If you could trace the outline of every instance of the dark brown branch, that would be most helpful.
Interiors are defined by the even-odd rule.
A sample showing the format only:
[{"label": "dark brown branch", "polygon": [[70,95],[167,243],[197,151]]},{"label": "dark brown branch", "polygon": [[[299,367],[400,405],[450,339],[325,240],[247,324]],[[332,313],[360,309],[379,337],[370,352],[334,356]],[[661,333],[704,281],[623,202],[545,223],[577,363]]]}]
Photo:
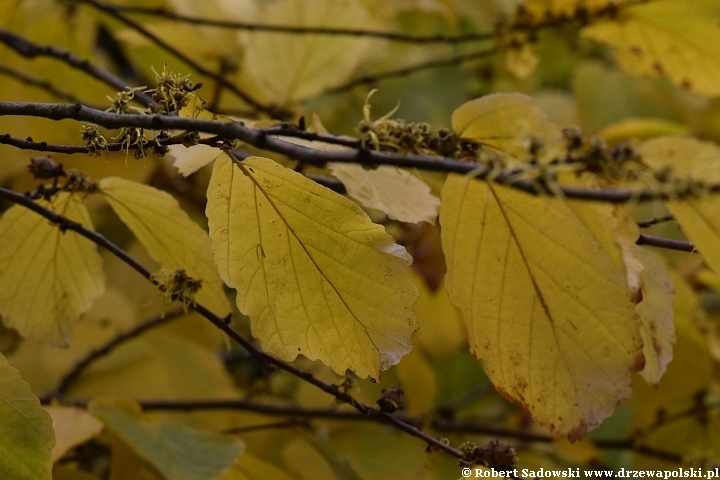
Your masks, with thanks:
[{"label": "dark brown branch", "polygon": [[[137,402],[143,410],[182,411],[211,410],[244,410],[271,416],[289,416],[295,423],[299,419],[320,419],[384,423],[383,418],[354,411],[331,408],[308,408],[296,406],[272,405],[258,403],[247,399],[230,400],[141,400]],[[438,432],[459,434],[464,433],[511,439],[527,442],[552,443],[556,440],[552,436],[532,433],[521,430],[498,427],[471,422],[439,419],[431,419],[427,421],[421,417],[400,414],[394,417],[406,424],[416,426],[425,425]],[[640,444],[633,438],[620,439],[592,440],[597,447],[606,449],[631,450],[637,453],[677,463],[682,461],[681,455],[657,450]],[[83,399],[61,397],[54,400],[66,405],[85,408],[90,401]],[[49,403],[52,399],[42,398],[42,403]]]},{"label": "dark brown branch", "polygon": [[206,68],[148,30],[144,26],[123,14],[117,7],[106,3],[95,0],[75,0],[76,2],[88,4],[127,25],[142,35],[154,42],[154,43],[191,67],[201,74],[213,79],[236,95],[251,106],[276,118],[285,118],[287,114],[275,108],[263,104],[246,92],[242,90],[231,82],[224,76]]},{"label": "dark brown branch", "polygon": [[[44,103],[0,102],[0,116],[8,115],[41,117],[54,120],[71,119],[94,123],[109,128],[136,127],[154,130],[171,129],[196,131],[214,134],[226,139],[239,139],[258,148],[282,154],[310,165],[322,166],[329,162],[354,163],[368,166],[387,165],[433,171],[473,175],[479,179],[486,179],[492,170],[490,166],[480,163],[449,158],[433,157],[412,154],[405,155],[359,148],[344,150],[319,150],[287,142],[269,135],[265,131],[246,127],[238,122],[216,121],[158,115],[119,114],[92,109],[81,105]],[[648,189],[637,191],[620,188],[587,189],[569,186],[557,186],[566,198],[614,203],[624,203],[630,201],[647,201],[657,199],[680,199],[691,194],[671,194]],[[540,183],[524,179],[516,180],[516,174],[504,172],[494,177],[494,181],[534,195],[546,194],[553,195],[554,191]],[[709,191],[715,193],[720,192],[720,184],[707,187]],[[308,134],[309,138],[315,138],[313,134]]]},{"label": "dark brown branch", "polygon": [[491,49],[464,54],[440,59],[436,59],[411,65],[397,69],[391,70],[354,79],[344,84],[330,88],[321,93],[320,95],[333,94],[346,92],[358,86],[363,85],[371,84],[388,79],[406,76],[424,70],[443,67],[460,65],[464,63],[485,59],[495,55],[499,51],[496,47]]},{"label": "dark brown branch", "polygon": [[[79,57],[68,51],[56,46],[44,46],[38,45],[5,29],[0,28],[0,41],[7,46],[26,58],[34,58],[40,56],[44,56],[58,59],[72,67],[82,71],[108,85],[118,91],[123,91],[129,87],[125,81],[109,72],[102,69]],[[155,103],[148,95],[140,92],[136,92],[135,99],[142,104],[147,106]]]},{"label": "dark brown branch", "polygon": [[25,74],[5,65],[0,65],[0,74],[13,78],[27,85],[35,87],[44,90],[60,100],[64,100],[73,103],[87,104],[72,94],[63,90],[57,88],[47,81],[42,79]]},{"label": "dark brown branch", "polygon": [[[463,452],[442,442],[438,439],[428,435],[415,426],[408,424],[373,407],[356,399],[347,393],[340,390],[338,386],[326,382],[305,371],[283,361],[265,352],[230,326],[226,321],[200,304],[194,304],[193,308],[204,317],[238,343],[254,357],[266,365],[284,370],[332,395],[341,402],[348,403],[364,415],[377,417],[379,421],[390,424],[403,431],[424,441],[429,445],[459,458],[464,458]],[[59,226],[63,231],[72,230],[96,244],[107,249],[134,269],[149,281],[157,285],[152,278],[152,273],[135,259],[102,235],[41,206],[22,194],[0,187],[0,197],[27,208],[37,213]]]},{"label": "dark brown branch", "polygon": [[151,329],[164,324],[176,318],[184,311],[181,307],[163,315],[159,315],[145,322],[140,324],[134,328],[115,337],[104,345],[92,351],[82,359],[68,372],[62,377],[57,386],[49,395],[52,398],[59,397],[65,394],[71,386],[90,365],[98,359],[110,353],[113,349]]},{"label": "dark brown branch", "polygon": [[645,234],[641,234],[637,241],[637,245],[644,245],[687,252],[699,253],[694,244],[690,242]]},{"label": "dark brown branch", "polygon": [[662,217],[654,217],[650,219],[639,222],[637,224],[639,228],[649,228],[649,227],[660,223],[667,222],[674,220],[673,215],[669,214]]},{"label": "dark brown branch", "polygon": [[348,36],[370,38],[400,42],[421,44],[436,43],[442,43],[455,44],[474,41],[488,40],[495,37],[494,32],[488,32],[457,35],[431,35],[425,36],[399,33],[368,30],[319,27],[303,27],[283,25],[272,25],[201,18],[178,14],[163,8],[144,7],[127,5],[114,7],[121,12],[161,17],[171,20],[199,26],[209,26],[230,29],[303,35],[323,35]]},{"label": "dark brown branch", "polygon": [[[52,153],[73,154],[89,154],[88,147],[77,145],[72,145],[50,144],[46,142],[35,142],[32,138],[22,139],[13,137],[9,134],[0,134],[0,144],[10,145],[20,149],[29,150]],[[107,151],[111,152],[136,149],[138,145],[123,145],[122,142],[112,142],[107,144]],[[158,140],[158,143],[163,146],[177,145],[182,144],[182,140],[181,136],[167,138]],[[212,146],[218,146],[222,140],[219,136],[214,136],[199,140],[197,143]]]}]

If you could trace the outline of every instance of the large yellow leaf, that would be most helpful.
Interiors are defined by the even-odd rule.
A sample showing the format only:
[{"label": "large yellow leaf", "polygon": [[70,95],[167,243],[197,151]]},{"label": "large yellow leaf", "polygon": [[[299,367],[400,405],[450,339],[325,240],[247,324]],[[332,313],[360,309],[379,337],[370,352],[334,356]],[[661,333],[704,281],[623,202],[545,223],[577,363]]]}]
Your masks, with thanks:
[{"label": "large yellow leaf", "polygon": [[[720,183],[720,149],[713,143],[700,141],[695,139],[665,137],[648,141],[642,145],[640,152],[645,163],[657,169],[669,167],[677,177],[710,184]],[[720,240],[720,198],[715,194],[709,194],[705,196],[688,198],[676,201],[667,201],[666,205],[679,224],[684,234],[695,243],[709,265],[716,273],[720,271],[720,250],[717,245]]]},{"label": "large yellow leaf", "polygon": [[253,156],[236,166],[225,154],[216,160],[208,191],[207,213],[216,261],[221,276],[228,285],[238,290],[237,303],[239,309],[250,317],[253,335],[259,339],[263,349],[289,362],[299,354],[323,361],[341,375],[349,368],[361,377],[378,378],[380,372],[397,363],[411,348],[410,335],[418,328],[411,308],[418,295],[405,270],[413,259],[379,225],[373,224],[364,212],[353,202],[268,159]]},{"label": "large yellow leaf", "polygon": [[688,91],[710,95],[720,95],[720,84],[716,81],[720,74],[720,30],[717,26],[717,19],[720,15],[720,3],[715,0],[656,0],[620,9],[614,18],[594,23],[583,30],[584,35],[613,46],[619,63],[632,76],[648,75],[657,76],[665,75],[675,84]]},{"label": "large yellow leaf", "polygon": [[[342,38],[317,35],[299,35],[257,32],[248,37],[246,54],[243,67],[275,102],[285,104],[293,100],[313,96],[332,86],[343,83],[356,68],[369,45],[368,40],[349,37]],[[348,0],[281,0],[268,5],[260,21],[267,24],[306,27],[357,28],[360,24],[365,29],[371,29],[374,22],[366,10],[359,2]]]},{"label": "large yellow leaf", "polygon": [[200,432],[167,422],[155,421],[144,416],[139,406],[132,401],[119,399],[102,398],[93,401],[89,406],[90,412],[96,416],[134,450],[139,455],[152,464],[169,480],[215,480],[228,468],[233,464],[244,449],[243,443],[230,437]]},{"label": "large yellow leaf", "polygon": [[[0,218],[0,286],[0,312],[6,325],[15,329],[23,336],[45,341],[64,346],[68,344],[72,325],[104,291],[104,278],[101,259],[96,246],[88,240],[72,232],[63,233],[46,219],[24,207],[14,205]],[[53,199],[52,205],[44,201],[39,203],[88,228],[93,227],[87,210],[78,196],[63,192]]]},{"label": "large yellow leaf", "polygon": [[0,353],[0,432],[0,479],[50,479],[52,467],[50,454],[55,442],[51,416],[42,408],[38,399],[31,391],[29,385],[22,380],[18,371],[9,364],[4,356]]},{"label": "large yellow leaf", "polygon": [[461,310],[467,326],[471,351],[484,362],[485,370],[497,389],[510,399],[522,402],[538,422],[547,426],[556,435],[566,434],[571,439],[578,439],[612,413],[616,404],[630,397],[631,373],[642,369],[644,363],[639,328],[623,271],[575,213],[560,200],[534,197],[511,189],[451,175],[443,188],[441,210],[442,239],[448,267],[447,288],[452,300]]},{"label": "large yellow leaf", "polygon": [[561,132],[535,104],[533,99],[527,95],[516,93],[498,93],[487,95],[467,102],[454,111],[452,118],[452,128],[463,138],[470,139],[523,161],[530,159],[531,142],[538,142],[540,146],[539,156],[541,160],[546,160],[561,153],[563,144]]},{"label": "large yellow leaf", "polygon": [[169,154],[174,160],[173,164],[181,175],[187,177],[201,168],[207,165],[217,158],[221,151],[216,148],[203,144],[199,144],[188,148],[181,145],[173,145],[169,147]]},{"label": "large yellow leaf", "polygon": [[202,287],[194,299],[218,315],[224,316],[230,311],[228,301],[224,293],[222,283],[213,262],[211,243],[206,232],[183,211],[176,200],[168,194],[152,187],[117,177],[101,179],[98,186],[122,221],[128,226],[154,259],[158,261],[165,269],[172,270],[184,269],[192,278],[203,280]]},{"label": "large yellow leaf", "polygon": [[102,431],[103,427],[102,423],[86,411],[80,408],[57,405],[43,407],[50,414],[55,434],[56,442],[51,455],[53,463],[60,459],[71,449],[86,442],[97,435]]}]

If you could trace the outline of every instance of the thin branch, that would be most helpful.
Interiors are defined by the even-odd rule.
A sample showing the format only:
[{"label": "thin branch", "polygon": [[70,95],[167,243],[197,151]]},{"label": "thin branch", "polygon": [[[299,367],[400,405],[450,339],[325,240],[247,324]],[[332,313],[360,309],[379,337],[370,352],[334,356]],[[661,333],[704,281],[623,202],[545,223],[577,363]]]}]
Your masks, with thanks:
[{"label": "thin branch", "polygon": [[134,328],[115,337],[104,345],[92,351],[82,359],[68,372],[62,377],[57,386],[49,395],[52,398],[58,397],[65,394],[72,385],[91,364],[98,359],[108,354],[117,347],[122,344],[137,337],[148,330],[164,324],[176,318],[183,312],[183,308],[178,308],[163,315],[159,315],[147,321],[140,324]]},{"label": "thin branch", "polygon": [[[213,410],[237,410],[248,411],[271,416],[287,416],[296,423],[300,419],[320,419],[385,423],[382,417],[363,414],[359,412],[334,408],[309,408],[297,406],[267,405],[246,399],[236,400],[139,400],[138,403],[143,410],[180,411]],[[459,434],[472,434],[511,439],[527,442],[553,443],[556,439],[551,436],[533,433],[521,430],[496,427],[472,422],[440,419],[427,419],[417,416],[398,414],[395,418],[406,424],[415,426],[426,425],[431,429],[439,432]],[[658,450],[639,444],[634,437],[620,439],[600,439],[591,441],[599,448],[621,450],[630,450],[637,453],[677,463],[682,462],[682,455]],[[85,408],[90,401],[83,399],[61,397],[56,399],[41,398],[43,404],[54,400],[66,405]],[[267,425],[280,425],[279,422]]]},{"label": "thin branch", "polygon": [[[240,123],[158,115],[119,114],[97,110],[80,105],[45,103],[0,102],[0,116],[8,115],[41,117],[53,120],[72,119],[94,123],[109,128],[136,127],[154,130],[167,129],[188,130],[214,134],[226,139],[239,139],[258,148],[279,153],[314,166],[323,166],[329,162],[362,164],[371,168],[380,165],[391,165],[406,168],[462,174],[469,174],[479,179],[486,179],[492,172],[492,166],[481,163],[448,158],[374,151],[363,148],[340,150],[320,150],[284,141],[269,135],[265,131],[246,127]],[[691,192],[675,194],[647,189],[636,191],[620,188],[588,189],[570,186],[557,186],[566,198],[617,203],[663,199],[677,200],[689,196]],[[513,172],[505,172],[493,177],[493,181],[535,195],[553,195],[556,189],[551,189],[542,183],[524,179],[517,180]],[[720,185],[710,185],[708,191],[714,193],[720,192]],[[683,251],[690,247],[684,245]]]},{"label": "thin branch", "polygon": [[76,103],[87,104],[72,94],[63,90],[59,89],[47,81],[42,79],[25,74],[10,67],[4,65],[0,65],[0,74],[13,78],[27,85],[35,87],[44,90],[60,100],[65,100],[72,103]]},{"label": "thin branch", "polygon": [[[72,145],[50,144],[44,141],[36,142],[30,137],[24,139],[13,137],[9,134],[0,134],[0,144],[10,145],[20,149],[52,153],[73,154],[88,154],[89,150],[86,146]],[[137,149],[137,145],[125,145],[121,142],[112,142],[107,144],[106,151],[111,152]],[[160,145],[165,146],[177,145],[182,144],[182,135],[156,140]],[[218,136],[214,136],[198,140],[200,144],[219,147],[222,138]]]},{"label": "thin branch", "polygon": [[652,226],[660,223],[667,222],[674,220],[674,217],[671,213],[662,217],[654,217],[637,223],[639,228],[648,228]]},{"label": "thin branch", "polygon": [[345,36],[372,38],[400,42],[421,44],[436,43],[442,43],[455,44],[474,41],[488,40],[495,37],[495,33],[491,32],[475,33],[459,35],[417,35],[369,30],[320,27],[303,27],[284,25],[272,25],[247,22],[241,22],[201,18],[178,14],[163,8],[158,8],[127,5],[114,7],[118,10],[124,12],[158,17],[199,26],[210,26],[219,28],[303,35],[322,35]]},{"label": "thin branch", "polygon": [[[486,59],[498,53],[500,49],[494,48],[473,52],[440,59],[436,59],[418,63],[401,68],[364,76],[357,78],[338,86],[327,89],[316,96],[334,94],[346,92],[358,86],[363,85],[371,84],[388,79],[406,76],[424,70],[442,67],[461,65],[468,62]],[[307,101],[309,98],[300,101]]]},{"label": "thin branch", "polygon": [[[192,308],[238,343],[254,357],[263,363],[286,371],[299,378],[317,387],[341,401],[349,404],[364,415],[372,416],[426,442],[429,445],[459,458],[464,458],[463,452],[423,432],[418,428],[404,422],[352,397],[337,386],[319,379],[312,374],[285,362],[263,351],[252,342],[234,329],[223,319],[200,304],[194,304]],[[119,247],[100,234],[86,227],[40,205],[23,195],[8,189],[0,187],[0,197],[25,207],[39,214],[60,227],[63,231],[72,230],[96,244],[107,249],[134,269],[149,281],[157,285],[152,278],[152,273],[145,267]]]},{"label": "thin branch", "polygon": [[287,420],[283,421],[267,423],[227,429],[222,431],[223,434],[238,434],[271,429],[278,429],[297,426],[309,426],[309,425],[306,419],[299,417],[292,417]]},{"label": "thin branch", "polygon": [[252,96],[235,85],[224,76],[205,67],[193,60],[169,43],[163,40],[148,30],[144,26],[123,14],[117,7],[106,3],[95,0],[75,0],[75,2],[87,4],[109,15],[130,27],[142,35],[154,42],[154,43],[191,67],[201,74],[211,78],[235,94],[244,101],[253,107],[276,118],[282,118],[288,115],[281,110],[263,104]]},{"label": "thin branch", "polygon": [[699,253],[699,252],[693,243],[686,241],[679,240],[645,234],[641,234],[636,243],[638,245],[645,245],[668,249],[694,253]]},{"label": "thin branch", "polygon": [[[118,91],[123,91],[129,87],[125,81],[109,72],[102,69],[79,57],[68,51],[56,46],[46,46],[38,45],[7,30],[0,28],[0,41],[24,57],[31,59],[40,56],[52,57],[62,61],[72,67],[80,70],[108,85]],[[137,91],[134,98],[142,104],[147,106],[155,103],[149,95]]]}]

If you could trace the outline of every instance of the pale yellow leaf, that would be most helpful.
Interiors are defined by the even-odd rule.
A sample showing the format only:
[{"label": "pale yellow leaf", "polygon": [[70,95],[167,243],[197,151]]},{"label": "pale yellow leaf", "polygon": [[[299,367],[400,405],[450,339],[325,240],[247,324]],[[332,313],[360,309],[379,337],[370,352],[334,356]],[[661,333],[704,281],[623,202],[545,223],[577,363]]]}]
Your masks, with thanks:
[{"label": "pale yellow leaf", "polygon": [[533,139],[541,144],[540,159],[547,160],[561,152],[563,143],[560,129],[551,123],[547,117],[535,104],[533,99],[527,95],[516,93],[497,93],[487,95],[467,102],[454,111],[452,118],[453,129],[463,138],[470,139],[522,161],[530,160],[529,150]]},{"label": "pale yellow leaf", "polygon": [[50,415],[42,408],[38,399],[31,391],[29,385],[22,380],[18,371],[9,364],[4,356],[0,353],[0,429],[1,433],[0,442],[0,479],[50,479],[52,470],[51,453],[55,440]]},{"label": "pale yellow leaf", "polygon": [[292,480],[298,477],[290,475],[281,469],[248,453],[243,453],[237,460],[218,480],[265,480],[269,479],[276,480]]},{"label": "pale yellow leaf", "polygon": [[[651,140],[643,144],[640,151],[644,163],[656,169],[670,168],[676,177],[683,179],[687,178],[697,182],[712,184],[720,183],[720,149],[714,144],[694,139],[684,138],[663,137]],[[717,246],[720,241],[720,197],[714,194],[709,194],[698,197],[692,197],[679,200],[666,201],[666,205],[680,226],[683,232],[698,248],[709,266],[716,272],[720,272],[720,250]]]},{"label": "pale yellow leaf", "polygon": [[80,408],[57,405],[51,405],[43,407],[50,414],[55,434],[56,442],[51,455],[53,463],[60,459],[71,449],[86,442],[100,433],[103,428],[102,423],[86,411]]},{"label": "pale yellow leaf", "polygon": [[574,212],[559,199],[533,197],[512,189],[451,175],[443,190],[440,216],[443,246],[448,266],[446,282],[451,299],[461,310],[467,326],[471,351],[480,358],[491,381],[507,398],[520,401],[539,423],[546,425],[555,435],[578,439],[612,413],[616,404],[630,397],[631,373],[641,370],[644,364],[638,319],[634,317],[634,305],[625,284],[624,271]]},{"label": "pale yellow leaf", "polygon": [[[418,177],[407,171],[394,166],[382,165],[375,169],[367,169],[355,164],[329,162],[328,167],[336,178],[340,180],[346,188],[348,194],[366,207],[383,211],[391,218],[408,223],[417,223],[423,221],[434,224],[436,220],[440,202],[438,198],[432,195],[430,187]],[[302,144],[311,148],[326,150],[347,150],[341,146],[319,142],[306,142]],[[319,116],[313,115],[312,126],[307,130],[325,134],[329,133],[322,124]]]},{"label": "pale yellow leaf", "polygon": [[648,75],[655,76],[664,75],[681,88],[691,92],[709,95],[720,95],[720,83],[716,82],[720,74],[720,30],[716,22],[720,15],[720,3],[715,0],[655,0],[619,9],[618,14],[612,18],[600,20],[586,27],[583,31],[584,35],[598,41],[607,43],[614,47],[617,59],[625,71],[634,76]]},{"label": "pale yellow leaf", "polygon": [[339,163],[330,163],[328,165],[334,176],[338,178],[345,186],[349,195],[357,200],[366,207],[380,210],[386,213],[389,217],[402,222],[415,223],[423,221],[434,224],[437,216],[440,200],[431,194],[431,189],[427,184],[408,171],[392,166],[381,166],[376,169],[366,169],[359,165]]},{"label": "pale yellow leaf", "polygon": [[674,285],[667,273],[666,268],[653,252],[645,248],[637,247],[637,253],[644,267],[640,275],[642,299],[636,306],[636,311],[642,321],[641,334],[644,345],[645,367],[639,374],[651,385],[657,385],[664,373],[673,356],[673,347],[676,341],[673,307],[674,291]]},{"label": "pale yellow leaf", "polygon": [[253,335],[259,339],[263,349],[289,362],[299,354],[323,361],[341,375],[349,368],[361,377],[378,378],[381,371],[397,363],[411,348],[410,336],[418,327],[411,309],[418,293],[405,271],[413,259],[379,225],[375,225],[355,203],[268,159],[253,156],[236,166],[225,154],[216,160],[208,191],[207,213],[216,262],[221,276],[228,285],[238,290],[237,303],[239,310],[250,317]]},{"label": "pale yellow leaf", "polygon": [[154,259],[158,261],[164,268],[172,271],[183,269],[193,278],[202,280],[202,287],[195,297],[196,301],[222,317],[231,311],[213,260],[211,243],[206,232],[183,211],[176,200],[168,194],[152,187],[117,177],[111,177],[100,180],[98,188],[124,223],[128,226]]},{"label": "pale yellow leaf", "polygon": [[169,480],[215,480],[228,468],[233,464],[244,449],[244,443],[231,437],[201,432],[167,422],[155,421],[145,416],[137,403],[128,400],[107,398],[101,398],[93,401],[88,408],[91,413],[96,416],[110,429],[121,438],[139,455],[152,464]]},{"label": "pale yellow leaf", "polygon": [[[248,37],[243,67],[261,88],[277,103],[286,104],[294,100],[314,96],[328,88],[345,82],[356,68],[370,45],[367,39],[347,37],[332,37],[317,35],[301,35],[257,32]],[[301,27],[356,28],[360,25],[365,29],[372,29],[373,21],[361,3],[349,0],[281,0],[269,4],[261,16],[260,23]]]},{"label": "pale yellow leaf", "polygon": [[187,148],[181,145],[170,145],[168,154],[174,159],[173,166],[175,166],[180,174],[186,177],[215,160],[222,151],[218,149],[204,144],[200,144]]},{"label": "pale yellow leaf", "polygon": [[[33,211],[18,205],[7,210],[0,220],[0,286],[0,313],[6,325],[15,329],[23,336],[60,345],[68,345],[72,326],[78,319],[104,291],[104,278],[101,259],[95,244],[74,232],[61,232],[59,228]],[[55,197],[52,203],[38,200],[39,204],[91,229],[92,225],[87,209],[77,195],[62,192]]]},{"label": "pale yellow leaf", "polygon": [[432,358],[439,359],[447,358],[465,344],[467,336],[465,327],[459,309],[451,302],[443,281],[434,292],[429,288],[424,278],[411,270],[411,277],[419,292],[419,297],[413,307],[419,326],[418,331],[414,334],[413,341]]}]

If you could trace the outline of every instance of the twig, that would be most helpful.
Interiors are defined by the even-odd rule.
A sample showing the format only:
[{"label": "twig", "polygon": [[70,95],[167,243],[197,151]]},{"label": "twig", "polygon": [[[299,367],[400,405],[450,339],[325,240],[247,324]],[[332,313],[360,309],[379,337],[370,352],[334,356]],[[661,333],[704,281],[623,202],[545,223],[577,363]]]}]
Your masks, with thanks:
[{"label": "twig", "polygon": [[[5,29],[0,28],[0,41],[21,55],[27,58],[34,58],[40,56],[45,56],[55,58],[64,62],[74,68],[82,71],[110,86],[117,91],[122,91],[129,87],[125,81],[109,72],[91,64],[88,60],[84,60],[70,52],[59,47],[53,46],[44,46],[38,45]],[[155,103],[149,95],[137,91],[134,98],[143,105],[147,106]]]},{"label": "twig", "polygon": [[699,253],[694,244],[690,242],[645,234],[641,234],[636,243],[638,245],[645,245],[674,250],[695,253]]},{"label": "twig", "polygon": [[649,228],[649,227],[657,224],[674,220],[673,215],[669,214],[662,217],[654,217],[637,223],[639,228]]},{"label": "twig", "polygon": [[296,426],[309,426],[309,425],[306,419],[299,417],[292,417],[287,420],[283,421],[267,423],[227,429],[221,432],[225,434],[238,434],[251,432],[272,429],[284,428]]},{"label": "twig", "polygon": [[[409,75],[424,70],[448,66],[454,66],[469,62],[489,58],[500,51],[496,48],[463,54],[446,58],[432,60],[411,65],[401,68],[364,76],[350,81],[341,85],[327,89],[318,95],[325,95],[341,93],[351,90],[359,85],[372,84],[380,81]],[[307,101],[309,98],[300,101]]]},{"label": "twig", "polygon": [[175,13],[163,8],[144,7],[127,5],[115,7],[122,12],[161,17],[171,20],[201,26],[210,26],[219,28],[304,35],[323,35],[346,36],[372,38],[399,42],[423,44],[432,43],[443,43],[454,44],[466,42],[488,40],[496,37],[493,32],[474,33],[459,35],[431,35],[427,36],[369,30],[321,27],[303,27],[283,25],[273,25],[210,19],[194,17]]},{"label": "twig", "polygon": [[[273,416],[288,416],[292,419],[321,419],[385,423],[381,417],[365,415],[357,411],[341,410],[334,408],[311,408],[262,404],[246,399],[237,400],[139,400],[138,403],[143,410],[182,411],[211,410],[243,410]],[[460,434],[465,433],[518,440],[528,442],[551,443],[555,441],[552,436],[464,421],[437,419],[425,419],[421,417],[400,414],[396,418],[407,424],[416,426],[425,425],[434,430],[440,432]],[[679,463],[683,460],[679,454],[661,451],[637,443],[633,437],[622,439],[606,439],[592,440],[598,448],[621,450],[630,450],[644,455]],[[83,399],[61,397],[56,399],[41,398],[43,404],[54,400],[63,404],[83,408],[90,402]],[[278,422],[268,425],[280,425]]]},{"label": "twig", "polygon": [[[89,151],[86,146],[72,145],[50,144],[44,141],[36,142],[30,137],[23,139],[13,137],[9,134],[0,134],[0,144],[5,144],[13,146],[20,149],[29,150],[52,153],[73,154],[87,154]],[[137,149],[137,145],[125,145],[121,142],[112,142],[107,144],[107,152]],[[176,136],[157,140],[158,143],[163,146],[177,145],[182,144],[182,136]],[[209,138],[200,139],[198,143],[211,146],[218,146],[222,140],[220,136],[207,137]]]},{"label": "twig", "polygon": [[[338,386],[326,382],[305,371],[283,361],[265,352],[226,323],[224,319],[215,314],[200,304],[194,304],[192,308],[199,313],[243,347],[254,357],[263,363],[284,370],[332,395],[339,400],[352,406],[364,415],[372,416],[426,442],[429,445],[459,458],[464,458],[463,452],[423,432],[419,428],[406,423],[356,399],[347,393],[340,390]],[[149,281],[155,284],[150,271],[119,247],[100,234],[87,228],[81,224],[70,220],[57,213],[45,208],[23,195],[8,189],[0,187],[0,197],[32,210],[56,224],[63,230],[72,230],[96,244],[107,249],[134,269]]]},{"label": "twig", "polygon": [[49,93],[58,99],[65,100],[72,103],[76,103],[87,104],[70,93],[60,89],[54,86],[49,82],[45,80],[25,74],[10,67],[4,65],[0,65],[0,74],[13,78],[27,85],[39,88]]},{"label": "twig", "polygon": [[132,28],[142,35],[149,39],[166,51],[193,68],[201,74],[213,79],[224,87],[231,91],[244,101],[253,107],[276,118],[283,118],[287,116],[287,113],[273,107],[265,105],[235,85],[222,75],[204,67],[167,42],[163,40],[148,30],[142,25],[126,16],[115,6],[95,0],[75,0],[76,2],[88,4],[101,11],[104,12]]},{"label": "twig", "polygon": [[[351,163],[369,166],[386,165],[449,173],[472,174],[479,179],[486,179],[493,169],[486,164],[449,158],[379,152],[361,148],[342,150],[319,150],[284,141],[269,135],[265,131],[246,127],[240,123],[158,115],[119,114],[92,109],[81,105],[46,103],[0,102],[0,116],[7,115],[43,117],[53,120],[72,119],[95,123],[107,128],[136,127],[154,130],[169,129],[196,131],[214,134],[226,139],[239,139],[258,148],[283,154],[310,165],[323,166],[328,162]],[[558,186],[557,190],[561,191],[566,198],[614,203],[624,203],[630,201],[648,201],[658,199],[678,200],[690,196],[690,192],[665,193],[649,189],[637,191],[621,188],[588,189],[570,186]],[[513,174],[504,172],[492,178],[499,185],[511,181],[507,186],[535,195],[554,195],[556,190],[530,180],[523,179],[517,180]],[[720,192],[720,185],[710,185],[708,191],[714,193]],[[674,242],[670,248],[682,245]],[[687,251],[689,243],[680,249]]]},{"label": "twig", "polygon": [[88,366],[89,366],[96,360],[110,353],[113,349],[151,329],[164,324],[176,318],[184,311],[181,307],[163,315],[159,315],[139,325],[134,328],[115,337],[104,345],[92,351],[82,359],[68,372],[62,377],[57,386],[49,395],[52,398],[58,397],[65,394],[72,385],[80,376]]}]

